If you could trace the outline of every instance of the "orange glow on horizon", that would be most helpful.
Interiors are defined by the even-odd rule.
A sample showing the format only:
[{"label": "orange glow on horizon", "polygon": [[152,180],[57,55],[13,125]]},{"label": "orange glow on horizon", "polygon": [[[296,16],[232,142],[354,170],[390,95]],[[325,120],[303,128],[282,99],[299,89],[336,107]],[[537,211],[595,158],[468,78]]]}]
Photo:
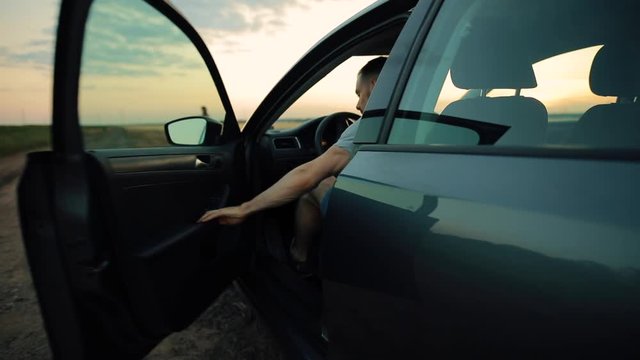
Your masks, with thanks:
[{"label": "orange glow on horizon", "polygon": [[[605,97],[594,94],[591,90],[589,84],[589,75],[592,63],[596,53],[603,46],[593,46],[549,58],[532,65],[538,84],[536,88],[522,90],[520,95],[535,98],[544,104],[549,114],[578,114],[583,113],[591,107],[595,105],[615,102],[615,97]],[[456,88],[452,83],[450,74],[448,74],[436,106],[435,111],[439,113],[450,103],[461,98],[468,90]],[[490,92],[488,96],[509,96],[514,94],[514,89],[495,89]]]}]

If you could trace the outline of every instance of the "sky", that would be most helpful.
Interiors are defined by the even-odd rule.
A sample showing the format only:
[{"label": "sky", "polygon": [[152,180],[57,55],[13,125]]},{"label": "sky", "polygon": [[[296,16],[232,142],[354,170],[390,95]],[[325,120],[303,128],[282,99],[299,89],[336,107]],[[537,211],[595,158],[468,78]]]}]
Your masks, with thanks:
[{"label": "sky", "polygon": [[[369,0],[173,0],[174,4],[196,28],[204,39],[218,66],[237,117],[242,120],[248,118],[269,90],[306,51],[332,29],[375,1]],[[23,0],[19,1],[3,1],[0,5],[0,124],[50,124],[52,93],[52,65],[59,0]],[[130,73],[108,74],[102,65],[115,52],[99,51],[99,44],[114,39],[113,35],[100,31],[101,24],[96,20],[90,43],[96,50],[84,59],[91,68],[81,82],[82,93],[80,101],[80,114],[99,122],[101,117],[110,116],[96,112],[96,100],[105,94],[105,88],[115,89],[124,87],[118,76],[136,76],[140,79],[150,79],[160,71],[184,80],[190,89],[208,89],[201,95],[209,100],[193,99],[194,103],[210,104],[210,112],[219,106],[213,98],[208,78],[197,71],[199,58],[196,53],[188,55],[185,46],[153,46],[145,53],[131,51],[128,56],[148,56],[137,60],[151,59],[146,68],[126,69]],[[139,106],[150,106],[153,98],[157,102],[167,98],[180,102],[180,91],[169,87],[170,81],[156,79],[152,86],[144,86],[144,96],[136,93]],[[109,92],[111,103],[131,99],[135,89],[131,86],[129,91]],[[349,84],[348,92],[352,97],[344,104],[352,110],[355,97]],[[183,59],[183,68],[169,66],[170,60]],[[131,116],[115,106],[112,112],[119,112],[122,117]],[[350,84],[355,80],[349,68],[349,79],[344,79]],[[153,26],[154,19],[141,19]],[[102,93],[96,90],[99,82]],[[115,0],[116,5],[125,1]],[[159,61],[161,54],[166,61]],[[130,45],[123,41],[121,46]]]},{"label": "sky", "polygon": [[[80,86],[79,112],[82,124],[164,123],[183,116],[198,115],[204,105],[212,118],[223,119],[224,113],[214,85],[200,56],[183,34],[176,31],[174,26],[141,1],[121,0],[94,0],[86,32]],[[216,61],[237,118],[246,120],[273,86],[307,50],[334,28],[361,10],[372,4],[375,0],[173,0],[174,4],[198,30]],[[47,124],[51,122],[52,62],[59,0],[24,0],[0,2],[0,124]],[[523,95],[541,99],[550,113],[581,113],[594,104],[613,101],[592,94],[587,81],[592,59],[599,47],[590,47],[548,59],[534,65],[539,87],[523,91]],[[282,116],[303,118],[339,111],[355,111],[354,83],[357,70],[369,59],[350,59],[335,70]],[[449,80],[443,88],[436,111],[463,95],[465,90],[455,88]]]}]

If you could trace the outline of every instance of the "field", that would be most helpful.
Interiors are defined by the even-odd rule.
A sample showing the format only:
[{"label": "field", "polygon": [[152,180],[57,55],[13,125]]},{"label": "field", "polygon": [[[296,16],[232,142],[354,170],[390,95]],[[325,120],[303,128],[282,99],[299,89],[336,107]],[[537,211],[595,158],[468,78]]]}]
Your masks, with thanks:
[{"label": "field", "polygon": [[40,148],[50,148],[50,126],[43,126],[31,125],[29,126],[0,126],[0,156],[4,156],[22,151]]},{"label": "field", "polygon": [[[169,146],[164,133],[163,125],[134,125],[132,126],[92,126],[82,127],[83,136],[85,147],[89,149],[110,148],[146,147]],[[35,149],[47,149],[51,147],[50,130],[50,126],[46,126],[28,125],[30,126],[0,126],[0,156],[3,156],[23,151]]]},{"label": "field", "polygon": [[[170,146],[166,139],[163,124],[155,125],[106,126],[83,126],[82,129],[85,148],[89,149],[112,148],[122,148],[157,147]],[[41,125],[28,125],[26,126],[0,126],[0,157],[20,152],[36,149],[47,149],[51,148],[50,127]],[[273,130],[286,130],[300,125],[305,119],[282,119],[274,123]],[[244,122],[240,122],[240,126],[244,126]]]},{"label": "field", "polygon": [[154,147],[170,146],[166,138],[163,125],[134,125],[130,126],[94,126],[82,128],[85,148],[89,149],[112,148]]}]

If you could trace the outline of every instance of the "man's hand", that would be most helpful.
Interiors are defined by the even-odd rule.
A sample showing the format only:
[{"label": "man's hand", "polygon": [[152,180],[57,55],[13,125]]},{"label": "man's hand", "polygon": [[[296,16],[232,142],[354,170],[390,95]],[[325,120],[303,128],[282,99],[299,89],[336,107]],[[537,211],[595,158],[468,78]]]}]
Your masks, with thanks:
[{"label": "man's hand", "polygon": [[219,224],[228,225],[236,225],[242,223],[246,218],[248,214],[245,212],[241,206],[234,206],[232,207],[228,207],[215,210],[210,210],[206,212],[198,219],[197,223],[202,223],[217,219]]}]

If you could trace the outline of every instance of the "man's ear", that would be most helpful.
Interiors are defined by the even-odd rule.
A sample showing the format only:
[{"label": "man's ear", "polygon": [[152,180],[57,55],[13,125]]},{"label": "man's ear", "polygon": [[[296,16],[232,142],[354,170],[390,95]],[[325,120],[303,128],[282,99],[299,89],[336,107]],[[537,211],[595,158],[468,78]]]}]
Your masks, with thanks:
[{"label": "man's ear", "polygon": [[370,89],[372,90],[374,87],[377,81],[377,76],[373,76],[375,77],[371,77],[370,82],[369,80]]}]

